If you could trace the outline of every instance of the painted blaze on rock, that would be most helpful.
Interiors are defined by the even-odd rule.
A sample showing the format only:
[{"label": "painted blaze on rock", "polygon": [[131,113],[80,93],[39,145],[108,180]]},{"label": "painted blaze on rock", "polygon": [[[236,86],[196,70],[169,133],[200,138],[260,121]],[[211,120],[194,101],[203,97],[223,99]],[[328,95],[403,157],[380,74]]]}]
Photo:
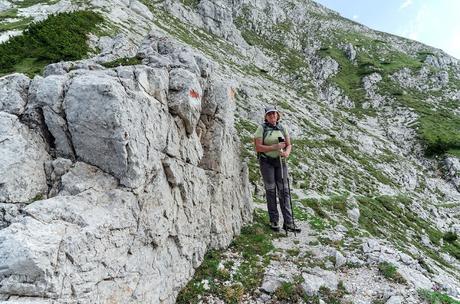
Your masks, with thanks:
[{"label": "painted blaze on rock", "polygon": [[179,68],[171,71],[170,76],[170,100],[168,104],[172,113],[176,114],[183,119],[188,134],[193,133],[199,120],[202,106],[202,89],[196,75],[184,69]]}]

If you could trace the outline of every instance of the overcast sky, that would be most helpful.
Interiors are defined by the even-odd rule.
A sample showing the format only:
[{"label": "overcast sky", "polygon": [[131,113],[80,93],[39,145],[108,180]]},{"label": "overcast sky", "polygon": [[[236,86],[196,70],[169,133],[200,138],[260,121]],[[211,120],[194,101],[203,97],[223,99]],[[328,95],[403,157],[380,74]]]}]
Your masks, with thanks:
[{"label": "overcast sky", "polygon": [[460,0],[314,0],[327,7],[340,13],[342,16],[365,25],[373,29],[413,39],[434,47],[439,48],[460,60]]}]

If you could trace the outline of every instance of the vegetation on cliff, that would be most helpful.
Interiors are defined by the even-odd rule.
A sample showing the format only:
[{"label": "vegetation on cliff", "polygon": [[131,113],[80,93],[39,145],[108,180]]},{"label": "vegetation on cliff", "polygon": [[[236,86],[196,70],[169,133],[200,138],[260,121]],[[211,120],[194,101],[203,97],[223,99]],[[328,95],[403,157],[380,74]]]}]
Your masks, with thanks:
[{"label": "vegetation on cliff", "polygon": [[87,43],[87,35],[90,31],[94,30],[97,24],[101,23],[103,19],[101,15],[93,11],[75,11],[77,12],[63,13],[49,16],[46,20],[33,23],[28,26],[22,35],[13,37],[6,42],[0,45],[0,75],[15,72],[21,72],[31,76],[37,73],[40,73],[43,67],[50,63],[69,60],[78,60],[86,57],[90,49]]}]

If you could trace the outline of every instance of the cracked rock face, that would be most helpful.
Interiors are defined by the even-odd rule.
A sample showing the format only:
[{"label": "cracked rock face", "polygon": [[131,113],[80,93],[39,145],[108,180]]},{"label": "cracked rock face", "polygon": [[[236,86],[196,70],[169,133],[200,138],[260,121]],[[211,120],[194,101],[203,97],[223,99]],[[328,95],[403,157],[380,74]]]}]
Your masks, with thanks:
[{"label": "cracked rock face", "polygon": [[20,121],[18,117],[4,112],[0,112],[0,153],[1,157],[0,166],[0,202],[5,203],[24,203],[29,202],[35,197],[44,195],[47,191],[46,177],[43,163],[50,158],[45,148],[45,144],[39,136]]},{"label": "cracked rock face", "polygon": [[[0,216],[0,299],[20,300],[33,297],[33,302],[47,301],[92,303],[96,298],[103,302],[130,303],[173,303],[178,292],[200,264],[207,249],[226,247],[252,215],[247,169],[239,160],[239,144],[233,125],[235,85],[214,75],[205,58],[188,50],[181,68],[169,69],[169,63],[176,61],[178,54],[184,54],[182,47],[163,37],[161,47],[153,49],[146,56],[152,66],[138,65],[107,70],[95,64],[55,64],[47,68],[47,75],[33,79],[30,86],[28,78],[21,75],[1,79],[14,99],[2,104],[0,115]],[[15,115],[25,112],[23,122]],[[157,39],[159,35],[151,35],[150,39]],[[147,45],[159,44],[152,40]],[[161,56],[165,61],[154,60]]]}]

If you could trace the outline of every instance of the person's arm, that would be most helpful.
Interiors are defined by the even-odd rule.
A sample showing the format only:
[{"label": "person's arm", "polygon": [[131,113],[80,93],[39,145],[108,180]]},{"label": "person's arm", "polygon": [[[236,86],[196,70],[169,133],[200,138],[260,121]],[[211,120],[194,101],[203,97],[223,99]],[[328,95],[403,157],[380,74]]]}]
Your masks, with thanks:
[{"label": "person's arm", "polygon": [[286,143],[282,142],[277,144],[269,145],[263,145],[262,142],[262,138],[255,138],[254,140],[256,152],[261,152],[261,153],[279,150],[283,149],[286,147]]},{"label": "person's arm", "polygon": [[280,153],[280,156],[288,158],[287,157],[290,155],[292,147],[291,141],[289,136],[286,136],[285,139],[286,146],[284,150]]}]

